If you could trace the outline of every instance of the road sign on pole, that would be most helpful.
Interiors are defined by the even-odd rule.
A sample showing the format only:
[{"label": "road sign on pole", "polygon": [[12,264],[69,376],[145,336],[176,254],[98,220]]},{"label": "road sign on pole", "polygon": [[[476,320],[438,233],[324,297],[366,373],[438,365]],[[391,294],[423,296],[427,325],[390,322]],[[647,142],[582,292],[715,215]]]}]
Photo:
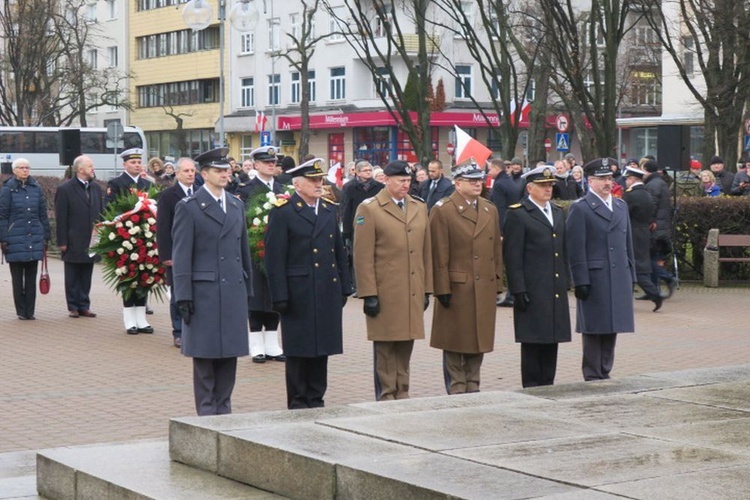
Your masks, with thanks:
[{"label": "road sign on pole", "polygon": [[271,144],[271,132],[269,131],[263,131],[262,130],[260,140],[261,138],[261,146],[270,146]]},{"label": "road sign on pole", "polygon": [[545,149],[548,153],[550,151],[552,147],[552,143],[551,139],[547,138],[546,140],[545,138],[544,145]]},{"label": "road sign on pole", "polygon": [[556,150],[560,152],[566,152],[570,150],[570,138],[569,134],[565,133],[556,133]]},{"label": "road sign on pole", "polygon": [[568,116],[564,114],[559,114],[556,119],[556,127],[559,132],[564,133],[569,130],[569,121]]}]

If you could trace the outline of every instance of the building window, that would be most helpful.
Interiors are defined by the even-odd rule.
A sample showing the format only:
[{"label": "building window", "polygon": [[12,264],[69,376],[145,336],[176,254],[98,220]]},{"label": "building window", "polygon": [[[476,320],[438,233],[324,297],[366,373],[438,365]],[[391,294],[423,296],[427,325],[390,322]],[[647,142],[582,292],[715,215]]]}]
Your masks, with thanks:
[{"label": "building window", "polygon": [[661,102],[661,92],[660,83],[654,72],[648,71],[634,71],[632,75],[632,82],[631,86],[632,92],[632,103],[637,106],[658,106]]},{"label": "building window", "polygon": [[280,74],[273,74],[268,76],[268,105],[279,105],[280,89]]},{"label": "building window", "polygon": [[640,25],[635,27],[635,39],[634,44],[637,46],[641,46],[645,47],[652,46],[659,41],[657,38],[656,33],[650,26],[646,25]]},{"label": "building window", "polygon": [[345,18],[346,10],[344,6],[340,6],[338,7],[334,7],[330,9],[329,30],[330,35],[328,39],[331,41],[338,41],[343,40],[343,30],[344,28],[342,20]]},{"label": "building window", "polygon": [[460,1],[462,14],[466,17],[466,27],[473,27],[474,25],[475,16],[474,15],[475,1]]},{"label": "building window", "polygon": [[86,5],[86,9],[85,13],[86,17],[86,21],[91,22],[96,22],[97,18],[97,7],[96,3],[91,3]]},{"label": "building window", "polygon": [[252,135],[246,134],[241,135],[241,141],[240,154],[241,160],[250,159],[251,157],[251,152],[255,149],[253,143],[253,139]]},{"label": "building window", "polygon": [[109,20],[113,20],[117,18],[117,1],[115,0],[106,0],[107,8],[107,12],[108,18]]},{"label": "building window", "polygon": [[116,46],[111,46],[113,47],[108,47],[108,51],[109,67],[117,67],[118,63],[118,47]]},{"label": "building window", "polygon": [[95,70],[97,69],[97,65],[98,53],[96,49],[91,49],[87,51],[87,62],[90,68],[90,69]]},{"label": "building window", "polygon": [[219,28],[215,26],[196,32],[188,29],[151,35],[136,38],[137,50],[139,59],[143,59],[168,56],[172,55],[188,53],[205,50],[213,50],[219,48]]},{"label": "building window", "polygon": [[269,25],[269,51],[278,51],[280,47],[280,18],[273,18],[268,21]]},{"label": "building window", "polygon": [[254,78],[252,77],[241,79],[241,102],[240,107],[247,108],[254,107]]},{"label": "building window", "polygon": [[309,102],[316,102],[316,74],[315,70],[309,70],[308,73],[308,80],[309,98]]},{"label": "building window", "polygon": [[203,103],[215,103],[219,101],[219,78],[210,79],[186,81],[152,85],[140,86],[136,87],[136,93],[138,97],[138,106],[142,108],[163,106],[168,105],[187,105]]},{"label": "building window", "polygon": [[250,54],[254,53],[254,33],[250,32],[251,33],[242,33],[240,41],[240,54]]},{"label": "building window", "polygon": [[683,37],[683,64],[685,72],[690,75],[694,73],[695,69],[694,61],[695,53],[694,48],[695,50],[694,37]]},{"label": "building window", "polygon": [[301,78],[301,74],[298,72],[292,72],[291,75],[291,88],[290,103],[297,104],[301,102],[301,86],[300,82]]},{"label": "building window", "polygon": [[392,86],[391,77],[391,73],[389,69],[384,67],[378,67],[377,70],[375,88],[375,94],[377,97],[384,98],[390,96]]},{"label": "building window", "polygon": [[502,77],[498,72],[492,80],[491,85],[491,95],[494,100],[499,100],[501,96],[501,87]]},{"label": "building window", "polygon": [[292,39],[292,43],[300,42],[302,33],[302,26],[300,21],[301,17],[299,13],[293,13],[289,15],[291,29],[290,32]]},{"label": "building window", "polygon": [[533,102],[535,98],[536,86],[536,84],[535,79],[530,79],[526,90],[526,95],[525,99],[529,102]]},{"label": "building window", "polygon": [[391,32],[391,27],[393,24],[393,13],[392,9],[388,9],[390,10],[384,15],[378,15],[375,20],[374,37],[383,37],[388,36]]},{"label": "building window", "polygon": [[472,94],[472,67],[469,65],[456,65],[455,96],[456,99],[469,99]]},{"label": "building window", "polygon": [[346,84],[345,67],[330,68],[330,100],[342,100],[346,98]]}]

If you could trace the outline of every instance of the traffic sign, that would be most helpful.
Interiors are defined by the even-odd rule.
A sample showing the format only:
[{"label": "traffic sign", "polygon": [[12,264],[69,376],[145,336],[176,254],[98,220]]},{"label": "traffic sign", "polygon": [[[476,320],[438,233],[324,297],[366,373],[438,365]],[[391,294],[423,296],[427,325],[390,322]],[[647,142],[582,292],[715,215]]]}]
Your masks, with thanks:
[{"label": "traffic sign", "polygon": [[545,138],[544,145],[545,149],[548,153],[550,151],[552,147],[552,143],[551,139],[547,138],[546,140]]},{"label": "traffic sign", "polygon": [[744,151],[750,151],[750,135],[745,135],[744,138]]},{"label": "traffic sign", "polygon": [[112,141],[118,141],[122,138],[124,133],[124,129],[122,125],[119,121],[110,122],[107,126],[107,138]]},{"label": "traffic sign", "polygon": [[568,132],[569,128],[569,121],[568,116],[564,114],[561,114],[557,116],[556,121],[556,126],[558,131],[562,133]]},{"label": "traffic sign", "polygon": [[455,148],[453,144],[452,143],[448,143],[446,146],[446,151],[448,155],[453,155],[455,151]]},{"label": "traffic sign", "polygon": [[570,151],[570,135],[566,133],[556,133],[556,150],[561,152]]},{"label": "traffic sign", "polygon": [[271,132],[269,131],[262,131],[260,137],[261,142],[261,146],[270,146],[271,144]]}]

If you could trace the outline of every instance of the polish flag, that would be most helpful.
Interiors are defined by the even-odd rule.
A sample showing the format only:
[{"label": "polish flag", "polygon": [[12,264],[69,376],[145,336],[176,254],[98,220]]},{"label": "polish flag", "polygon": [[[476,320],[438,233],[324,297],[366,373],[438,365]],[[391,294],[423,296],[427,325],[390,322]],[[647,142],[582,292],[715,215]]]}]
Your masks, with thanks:
[{"label": "polish flag", "polygon": [[260,112],[256,112],[255,123],[255,132],[257,133],[265,130],[266,124],[268,120],[267,119],[263,111],[258,111]]},{"label": "polish flag", "polygon": [[457,165],[472,159],[480,168],[484,168],[487,160],[491,155],[492,151],[477,140],[473,138],[467,133],[459,127],[454,125],[456,134],[455,162]]},{"label": "polish flag", "polygon": [[343,169],[340,162],[336,162],[336,163],[329,167],[327,175],[327,180],[332,183],[336,184],[340,188],[343,184]]},{"label": "polish flag", "polygon": [[[525,98],[522,103],[518,123],[529,123],[529,116],[531,109],[531,103]],[[517,106],[517,102],[515,100],[510,103],[510,119],[512,124],[516,124],[515,118],[515,114]]]}]

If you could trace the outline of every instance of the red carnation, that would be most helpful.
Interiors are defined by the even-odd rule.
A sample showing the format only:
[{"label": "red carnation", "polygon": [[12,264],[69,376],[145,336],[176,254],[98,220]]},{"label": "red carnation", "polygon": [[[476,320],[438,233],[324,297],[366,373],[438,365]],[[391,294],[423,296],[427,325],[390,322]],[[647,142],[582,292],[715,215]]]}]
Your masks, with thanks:
[{"label": "red carnation", "polygon": [[107,256],[110,258],[114,258],[116,254],[116,252],[112,251],[108,252],[107,251]]},{"label": "red carnation", "polygon": [[130,219],[133,223],[137,223],[140,221],[140,217],[136,214],[132,214],[130,217]]},{"label": "red carnation", "polygon": [[130,263],[128,267],[132,271],[136,269],[136,264],[134,263]]},{"label": "red carnation", "polygon": [[134,278],[136,276],[136,272],[135,271],[131,271],[128,273],[128,277],[130,278]]},{"label": "red carnation", "polygon": [[259,250],[257,253],[260,258],[264,258],[265,253],[264,250]]},{"label": "red carnation", "polygon": [[140,279],[144,282],[148,280],[149,276],[149,274],[147,273],[142,273]]}]

